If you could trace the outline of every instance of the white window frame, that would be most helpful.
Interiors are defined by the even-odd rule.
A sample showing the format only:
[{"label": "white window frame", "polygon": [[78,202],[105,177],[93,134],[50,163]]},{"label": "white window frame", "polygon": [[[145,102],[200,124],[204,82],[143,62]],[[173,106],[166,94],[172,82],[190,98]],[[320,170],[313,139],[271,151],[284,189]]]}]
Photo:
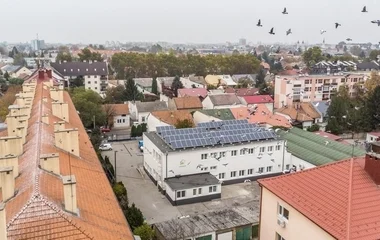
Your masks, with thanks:
[{"label": "white window frame", "polygon": [[201,153],[201,158],[202,160],[206,160],[208,156],[208,154],[207,153],[203,153],[202,155]]},{"label": "white window frame", "polygon": [[193,189],[193,196],[197,195],[197,189]]},{"label": "white window frame", "polygon": [[[277,208],[278,217],[283,219],[283,220],[287,221],[289,220],[289,216],[290,214],[288,209],[287,209],[279,203],[276,205],[278,205]],[[286,213],[287,211],[287,215],[286,217]]]},{"label": "white window frame", "polygon": [[260,147],[259,151],[260,153],[264,153],[265,151],[265,147]]},{"label": "white window frame", "polygon": [[218,175],[219,179],[225,179],[225,173],[219,173],[219,177]]},{"label": "white window frame", "polygon": [[181,190],[183,191],[177,191],[177,200],[178,198],[182,198],[186,197],[186,190]]},{"label": "white window frame", "polygon": [[237,156],[237,150],[232,150],[231,152],[231,156]]},{"label": "white window frame", "polygon": [[234,171],[231,171],[230,176],[232,177],[230,178],[236,177],[236,173],[238,172]]},{"label": "white window frame", "polygon": [[240,155],[245,155],[245,149],[240,149]]},{"label": "white window frame", "polygon": [[273,152],[273,146],[268,146],[267,149],[268,152]]},{"label": "white window frame", "polygon": [[258,169],[258,173],[263,173],[264,171],[264,167],[259,167]]},{"label": "white window frame", "polygon": [[210,166],[210,170],[216,170],[217,168],[217,166]]},{"label": "white window frame", "polygon": [[217,191],[217,186],[210,186],[209,189],[209,193],[213,193]]},{"label": "white window frame", "polygon": [[272,172],[273,168],[272,166],[267,166],[266,171],[267,172]]},{"label": "white window frame", "polygon": [[239,170],[239,176],[244,176],[245,174],[245,170]]},{"label": "white window frame", "polygon": [[248,150],[248,154],[252,155],[253,153],[254,155],[254,148],[249,148]]},{"label": "white window frame", "polygon": [[276,145],[276,149],[275,147],[276,151],[280,151],[281,149],[281,145]]},{"label": "white window frame", "polygon": [[254,169],[252,168],[250,169],[248,169],[247,174],[248,175],[253,175],[254,171]]}]

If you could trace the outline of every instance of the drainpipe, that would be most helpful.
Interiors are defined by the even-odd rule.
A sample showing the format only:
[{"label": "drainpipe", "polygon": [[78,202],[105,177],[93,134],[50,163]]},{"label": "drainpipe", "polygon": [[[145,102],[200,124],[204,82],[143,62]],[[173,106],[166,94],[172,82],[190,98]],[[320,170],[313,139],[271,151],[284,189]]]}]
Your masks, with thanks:
[{"label": "drainpipe", "polygon": [[286,142],[287,144],[286,140],[284,140],[283,149],[283,155],[282,168],[282,172],[284,172],[284,162],[285,154]]}]

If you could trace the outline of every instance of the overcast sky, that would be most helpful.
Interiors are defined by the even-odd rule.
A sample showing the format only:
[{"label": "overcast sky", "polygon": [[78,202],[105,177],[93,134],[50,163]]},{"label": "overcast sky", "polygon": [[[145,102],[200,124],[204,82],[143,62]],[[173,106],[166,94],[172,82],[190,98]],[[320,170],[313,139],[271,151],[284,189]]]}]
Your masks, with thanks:
[{"label": "overcast sky", "polygon": [[[322,42],[324,36],[327,43],[335,43],[350,37],[356,42],[371,42],[376,43],[380,41],[380,27],[369,22],[380,18],[380,0],[249,0],[98,0],[0,0],[2,22],[1,26],[0,41],[17,42],[25,42],[35,38],[39,32],[39,38],[49,42],[78,43],[103,43],[107,41],[147,41],[151,42],[164,41],[176,43],[212,43],[237,42],[239,38],[246,38],[248,42],[263,42],[270,43],[279,42],[290,43],[304,40],[310,43]],[[341,23],[342,27],[337,30],[333,29],[335,21]],[[260,28],[256,27],[256,22],[260,18],[264,27]],[[271,26],[275,28],[276,35],[268,35]],[[285,33],[288,28],[292,28],[293,34],[286,37]],[[282,10],[286,6],[290,15],[281,15]],[[360,13],[364,5],[367,5],[368,13]],[[319,35],[322,28],[328,31],[323,36]]]}]

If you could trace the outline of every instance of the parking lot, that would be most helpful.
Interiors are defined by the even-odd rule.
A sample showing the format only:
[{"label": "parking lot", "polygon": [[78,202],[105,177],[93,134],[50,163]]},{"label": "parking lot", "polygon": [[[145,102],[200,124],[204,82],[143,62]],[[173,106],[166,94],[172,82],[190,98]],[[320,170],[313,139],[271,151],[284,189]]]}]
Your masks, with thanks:
[{"label": "parking lot", "polygon": [[130,204],[135,203],[138,208],[143,212],[144,216],[149,224],[165,221],[170,219],[188,215],[203,213],[209,211],[237,206],[258,206],[260,197],[260,190],[257,182],[228,185],[222,187],[222,198],[208,202],[191,204],[179,206],[172,206],[165,196],[160,193],[157,188],[143,170],[143,155],[138,148],[138,141],[126,141],[124,142],[116,142],[112,143],[113,151],[106,151],[101,154],[104,156],[108,156],[112,164],[115,164],[114,159],[115,151],[117,151],[116,155],[117,165],[116,174],[117,172],[117,181],[122,181],[127,188],[129,201]]}]

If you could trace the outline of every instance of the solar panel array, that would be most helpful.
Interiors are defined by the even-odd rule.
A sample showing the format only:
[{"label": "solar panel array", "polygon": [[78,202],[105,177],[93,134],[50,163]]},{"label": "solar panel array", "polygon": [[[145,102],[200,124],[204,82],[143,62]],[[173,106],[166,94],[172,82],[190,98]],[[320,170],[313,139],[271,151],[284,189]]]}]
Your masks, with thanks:
[{"label": "solar panel array", "polygon": [[273,132],[266,129],[250,123],[246,120],[225,120],[227,121],[207,122],[198,124],[196,128],[177,129],[172,126],[162,126],[156,128],[159,136],[170,146],[174,149],[201,147],[239,143],[244,142],[257,141],[277,138],[277,135]]}]

